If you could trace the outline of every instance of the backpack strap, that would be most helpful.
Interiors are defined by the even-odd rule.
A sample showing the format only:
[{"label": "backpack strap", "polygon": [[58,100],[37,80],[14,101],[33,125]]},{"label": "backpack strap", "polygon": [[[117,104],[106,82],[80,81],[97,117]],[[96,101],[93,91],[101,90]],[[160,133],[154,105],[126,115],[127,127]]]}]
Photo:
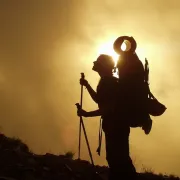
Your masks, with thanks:
[{"label": "backpack strap", "polygon": [[96,151],[100,157],[101,148],[102,140],[102,116],[100,119],[99,132],[99,142],[98,147]]}]

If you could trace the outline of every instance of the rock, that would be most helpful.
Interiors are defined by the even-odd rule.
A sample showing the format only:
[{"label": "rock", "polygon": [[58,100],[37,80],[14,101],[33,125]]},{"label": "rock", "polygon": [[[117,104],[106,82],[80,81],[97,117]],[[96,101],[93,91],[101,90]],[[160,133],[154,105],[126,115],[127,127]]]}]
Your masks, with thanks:
[{"label": "rock", "polygon": [[[93,167],[91,163],[85,160],[75,160],[65,157],[67,156],[61,155],[58,156],[48,153],[44,155],[39,155],[29,152],[27,145],[20,145],[23,143],[20,140],[6,137],[4,135],[0,135],[0,176],[0,180],[59,180],[95,180],[99,179],[107,180],[108,167],[104,166],[97,166]],[[167,176],[159,175],[151,173],[139,173],[139,180],[180,180],[178,177],[172,176]],[[122,178],[120,174],[118,179]],[[99,176],[94,172],[98,172]]]}]

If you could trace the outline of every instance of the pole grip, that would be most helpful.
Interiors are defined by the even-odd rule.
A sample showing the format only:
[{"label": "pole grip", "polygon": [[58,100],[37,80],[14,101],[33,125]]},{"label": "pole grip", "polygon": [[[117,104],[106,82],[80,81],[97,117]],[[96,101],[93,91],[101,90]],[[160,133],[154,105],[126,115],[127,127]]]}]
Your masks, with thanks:
[{"label": "pole grip", "polygon": [[81,104],[77,103],[75,104],[78,110],[82,107],[79,105]]},{"label": "pole grip", "polygon": [[81,73],[81,78],[84,79],[85,77],[84,73]]}]

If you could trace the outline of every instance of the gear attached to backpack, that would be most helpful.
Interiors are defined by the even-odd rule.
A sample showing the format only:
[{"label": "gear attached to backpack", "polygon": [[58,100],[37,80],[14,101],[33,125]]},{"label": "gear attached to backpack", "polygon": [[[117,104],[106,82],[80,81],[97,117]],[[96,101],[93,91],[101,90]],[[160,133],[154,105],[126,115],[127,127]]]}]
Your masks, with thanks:
[{"label": "gear attached to backpack", "polygon": [[147,87],[148,93],[148,113],[153,116],[160,116],[164,113],[167,108],[164,106],[166,105],[164,105],[157,100],[151,92],[149,86],[149,67],[147,59],[145,59],[145,82]]}]

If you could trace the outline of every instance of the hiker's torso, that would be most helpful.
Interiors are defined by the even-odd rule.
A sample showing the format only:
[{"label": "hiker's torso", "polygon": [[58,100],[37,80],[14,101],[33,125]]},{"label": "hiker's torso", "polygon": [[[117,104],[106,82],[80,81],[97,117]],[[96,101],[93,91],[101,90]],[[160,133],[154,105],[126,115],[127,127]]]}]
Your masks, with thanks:
[{"label": "hiker's torso", "polygon": [[103,107],[104,106],[108,106],[108,109],[103,113],[102,118],[103,119],[102,126],[103,130],[106,131],[113,130],[116,125],[117,119],[116,113],[115,113],[117,101],[118,87],[118,79],[114,77],[105,77],[101,78],[99,83],[97,87],[97,98],[98,104],[100,111]]}]

